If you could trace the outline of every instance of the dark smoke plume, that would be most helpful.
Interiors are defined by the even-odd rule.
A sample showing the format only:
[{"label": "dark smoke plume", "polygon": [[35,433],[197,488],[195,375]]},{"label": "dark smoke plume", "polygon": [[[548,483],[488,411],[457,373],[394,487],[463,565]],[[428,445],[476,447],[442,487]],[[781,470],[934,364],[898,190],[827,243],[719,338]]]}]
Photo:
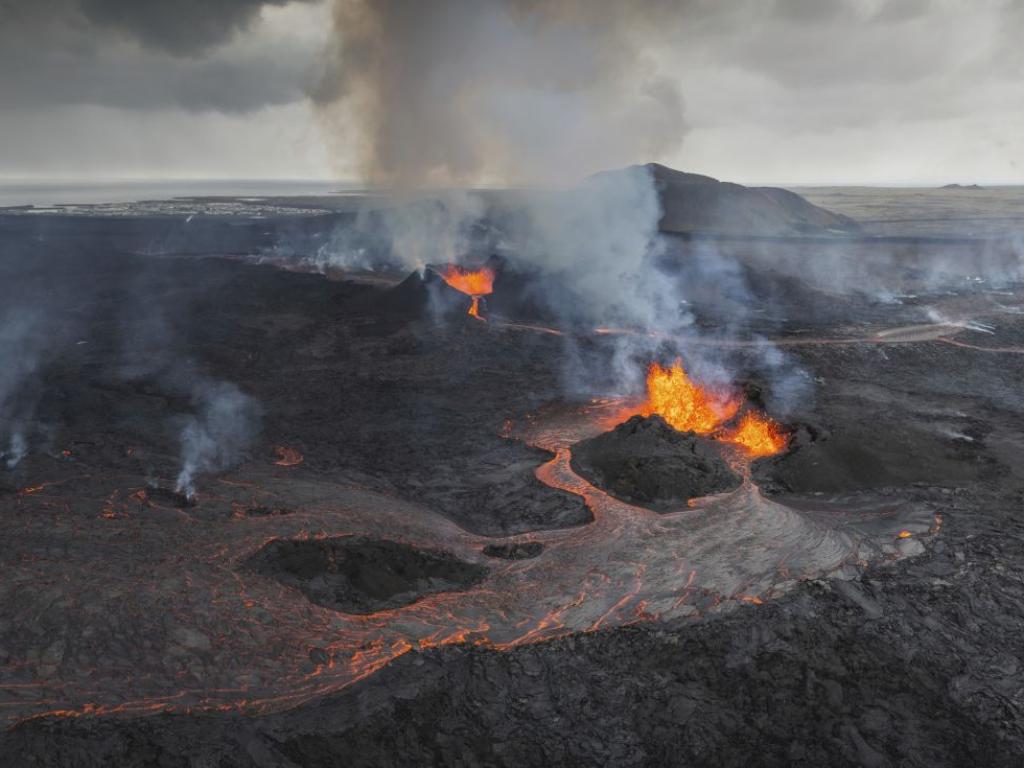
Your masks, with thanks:
[{"label": "dark smoke plume", "polygon": [[530,183],[573,180],[598,169],[650,159],[675,148],[683,136],[682,101],[674,83],[660,75],[642,50],[671,4],[648,0],[626,4],[611,0],[436,0],[334,0],[335,35],[325,73],[315,94],[330,131],[346,146],[358,146],[363,176],[372,183],[402,188],[483,182]]},{"label": "dark smoke plume", "polygon": [[[685,285],[656,267],[664,245],[657,229],[662,207],[651,169],[638,165],[616,173],[584,177],[597,171],[651,161],[676,148],[685,134],[681,98],[674,83],[660,74],[649,54],[678,27],[680,4],[658,0],[625,3],[612,0],[441,0],[429,3],[406,0],[334,0],[335,42],[317,97],[326,123],[346,148],[357,147],[365,181],[400,192],[466,184],[506,184],[533,187],[503,201],[515,210],[501,226],[501,245],[516,258],[533,263],[556,278],[539,291],[565,327],[588,328],[612,323],[638,331],[617,338],[612,366],[600,360],[600,377],[566,338],[565,390],[574,395],[632,391],[641,385],[644,366],[679,332],[695,333]],[[408,268],[432,261],[457,261],[468,255],[466,234],[489,214],[473,192],[437,193],[443,216],[424,216],[436,208],[410,205],[403,199],[382,218],[392,250]],[[726,361],[704,346],[682,351],[702,381],[734,381]],[[767,343],[758,363],[771,374],[792,367]],[[709,254],[705,273],[727,273],[729,265]],[[353,255],[338,254],[341,265],[353,263]],[[535,187],[571,187],[563,190],[540,190]],[[794,390],[788,381],[778,392]]]}]

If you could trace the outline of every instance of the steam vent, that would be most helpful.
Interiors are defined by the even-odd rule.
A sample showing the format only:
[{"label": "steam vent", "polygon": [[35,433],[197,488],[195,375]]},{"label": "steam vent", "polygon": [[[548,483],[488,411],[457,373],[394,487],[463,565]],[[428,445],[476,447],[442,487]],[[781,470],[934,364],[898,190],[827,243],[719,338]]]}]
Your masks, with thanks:
[{"label": "steam vent", "polygon": [[8,0],[0,9],[0,768],[506,768],[610,766],[617,768],[1019,768],[1024,762],[1024,105],[1020,98],[1022,2],[661,2],[270,0],[227,1]]}]

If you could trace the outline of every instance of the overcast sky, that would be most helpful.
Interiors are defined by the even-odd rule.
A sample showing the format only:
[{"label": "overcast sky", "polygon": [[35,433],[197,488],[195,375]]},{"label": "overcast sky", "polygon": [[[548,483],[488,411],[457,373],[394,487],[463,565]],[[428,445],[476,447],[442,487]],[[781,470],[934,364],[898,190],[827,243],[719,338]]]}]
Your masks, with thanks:
[{"label": "overcast sky", "polygon": [[[650,157],[643,146],[613,161],[656,159],[679,168],[745,183],[832,184],[1024,183],[1024,0],[647,0],[656,11],[657,25],[629,27],[645,68],[675,85],[683,100],[677,140],[660,146],[661,157]],[[347,145],[344,128],[314,107],[309,95],[322,88],[336,29],[327,0],[0,0],[0,178],[353,178],[360,168],[356,146]],[[629,133],[629,121],[620,114],[613,130]],[[595,169],[607,164],[597,151],[588,164]]]}]

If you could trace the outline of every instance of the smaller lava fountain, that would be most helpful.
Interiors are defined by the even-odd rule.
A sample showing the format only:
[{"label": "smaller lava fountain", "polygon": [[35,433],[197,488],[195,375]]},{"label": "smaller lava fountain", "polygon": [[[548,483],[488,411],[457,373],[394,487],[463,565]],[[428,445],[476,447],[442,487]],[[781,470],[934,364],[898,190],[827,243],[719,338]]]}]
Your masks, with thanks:
[{"label": "smaller lava fountain", "polygon": [[789,443],[789,437],[781,426],[765,415],[754,411],[748,411],[743,416],[738,425],[722,434],[719,439],[741,446],[750,457],[757,458],[774,455],[783,451]]},{"label": "smaller lava fountain", "polygon": [[491,268],[486,266],[473,270],[454,264],[450,264],[438,273],[450,287],[471,297],[471,304],[467,314],[477,319],[485,320],[479,313],[479,302],[482,297],[493,293],[493,285],[495,277],[495,271]]},{"label": "smaller lava fountain", "polygon": [[775,455],[786,448],[789,437],[781,426],[765,415],[753,410],[747,410],[736,425],[729,427],[725,426],[736,417],[741,407],[740,398],[731,392],[716,391],[702,387],[691,379],[683,368],[681,359],[677,358],[670,368],[652,362],[647,375],[647,399],[641,410],[643,416],[660,415],[671,427],[683,432],[687,431],[739,446],[751,458]]}]

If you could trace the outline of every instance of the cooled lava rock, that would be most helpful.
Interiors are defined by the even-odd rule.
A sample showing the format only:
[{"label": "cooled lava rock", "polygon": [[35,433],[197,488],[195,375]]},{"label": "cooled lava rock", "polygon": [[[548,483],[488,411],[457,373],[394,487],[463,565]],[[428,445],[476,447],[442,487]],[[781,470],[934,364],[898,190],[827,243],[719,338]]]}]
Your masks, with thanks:
[{"label": "cooled lava rock", "polygon": [[161,487],[152,487],[145,490],[147,500],[159,505],[166,504],[179,508],[185,508],[195,506],[195,500],[184,493]]},{"label": "cooled lava rock", "polygon": [[[450,518],[463,528],[486,536],[510,536],[531,531],[572,527],[587,524],[594,518],[581,497],[567,492],[547,488],[535,476],[535,468],[549,457],[542,452],[519,444],[508,444],[488,453],[505,460],[505,466],[487,466],[475,477],[456,477],[458,484],[452,492],[443,495],[430,488],[424,489],[424,498],[442,514]],[[532,464],[521,458],[536,456]]]},{"label": "cooled lava rock", "polygon": [[294,514],[295,510],[283,507],[253,506],[245,509],[243,513],[244,517],[274,517]]},{"label": "cooled lava rock", "polygon": [[486,545],[482,550],[483,554],[491,557],[509,560],[518,560],[535,558],[540,555],[543,550],[543,545],[539,542],[523,542],[524,543],[496,544]]},{"label": "cooled lava rock", "polygon": [[663,213],[659,225],[660,231],[671,233],[705,233],[776,237],[781,236],[855,234],[860,233],[860,226],[850,218],[815,205],[794,192],[774,187],[748,187],[698,174],[683,172],[655,163],[599,173],[591,180],[607,184],[625,183],[630,175],[649,174],[657,189]]},{"label": "cooled lava rock", "polygon": [[367,614],[410,604],[428,594],[466,589],[482,581],[489,571],[486,567],[462,561],[448,553],[422,550],[398,542],[350,537],[327,539],[273,540],[260,549],[248,562],[255,570],[287,586],[297,588],[313,603],[346,613]]},{"label": "cooled lava rock", "polygon": [[911,485],[954,486],[997,477],[1002,470],[998,463],[986,455],[982,441],[944,437],[922,426],[901,421],[889,421],[881,431],[876,422],[851,419],[832,428],[805,424],[796,427],[787,452],[758,462],[753,467],[754,481],[767,493],[832,493],[906,487]]},{"label": "cooled lava rock", "polygon": [[671,511],[689,499],[730,490],[739,486],[741,480],[729,468],[713,443],[689,432],[685,433],[673,429],[659,416],[634,416],[611,431],[579,443],[573,447],[572,468],[581,476],[620,500],[649,507],[658,511]]}]

